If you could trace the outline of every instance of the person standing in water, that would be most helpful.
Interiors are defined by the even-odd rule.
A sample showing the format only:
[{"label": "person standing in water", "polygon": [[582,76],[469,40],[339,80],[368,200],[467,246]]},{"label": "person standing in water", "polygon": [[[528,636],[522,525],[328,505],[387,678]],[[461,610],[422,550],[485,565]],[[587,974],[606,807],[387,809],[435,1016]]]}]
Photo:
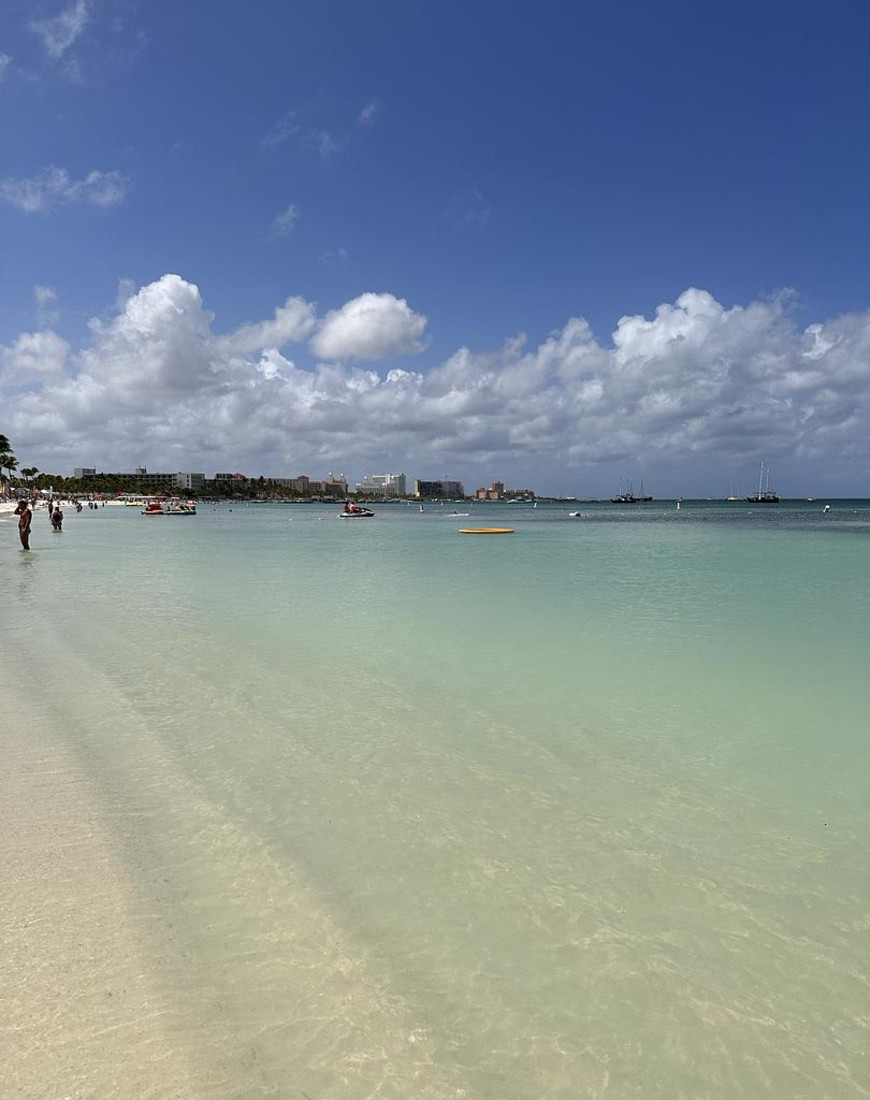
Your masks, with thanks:
[{"label": "person standing in water", "polygon": [[17,507],[15,513],[19,517],[18,522],[19,536],[23,550],[30,550],[29,541],[31,528],[32,512],[26,498],[20,499]]}]

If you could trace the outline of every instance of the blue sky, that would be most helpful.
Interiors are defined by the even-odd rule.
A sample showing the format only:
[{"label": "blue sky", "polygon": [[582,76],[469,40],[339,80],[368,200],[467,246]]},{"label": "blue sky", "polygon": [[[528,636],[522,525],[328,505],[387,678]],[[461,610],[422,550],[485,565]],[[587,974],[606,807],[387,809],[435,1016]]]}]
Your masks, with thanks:
[{"label": "blue sky", "polygon": [[280,3],[131,3],[126,0],[6,1],[0,14],[0,426],[26,462],[63,473],[74,465],[290,473],[406,471],[411,477],[456,476],[472,487],[499,478],[553,492],[606,493],[631,476],[656,493],[720,493],[769,459],[782,492],[867,492],[870,355],[870,170],[870,7],[865,3]]}]

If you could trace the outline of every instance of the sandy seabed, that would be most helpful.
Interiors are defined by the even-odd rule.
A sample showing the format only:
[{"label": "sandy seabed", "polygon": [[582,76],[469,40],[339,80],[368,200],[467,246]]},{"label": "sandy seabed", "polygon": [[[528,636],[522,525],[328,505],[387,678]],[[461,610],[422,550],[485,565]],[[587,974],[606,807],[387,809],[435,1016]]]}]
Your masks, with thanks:
[{"label": "sandy seabed", "polygon": [[0,1023],[0,1054],[4,1095],[31,1099],[78,1100],[82,1098],[155,1098],[203,1095],[193,1088],[188,1060],[171,1038],[171,1008],[149,975],[123,870],[112,851],[107,824],[74,755],[33,723],[33,706],[8,684],[0,686],[0,700],[6,719],[0,739],[4,761],[0,774],[0,865],[2,872],[0,938],[3,966]]}]

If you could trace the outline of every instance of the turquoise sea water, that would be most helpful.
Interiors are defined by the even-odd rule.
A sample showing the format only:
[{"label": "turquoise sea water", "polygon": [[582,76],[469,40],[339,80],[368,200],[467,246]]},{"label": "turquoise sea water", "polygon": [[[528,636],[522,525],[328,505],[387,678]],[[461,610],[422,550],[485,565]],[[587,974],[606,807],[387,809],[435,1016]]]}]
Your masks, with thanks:
[{"label": "turquoise sea water", "polygon": [[[336,522],[336,506],[203,506],[197,518],[147,518],[123,507],[71,514],[59,536],[38,512],[31,555],[16,551],[12,524],[0,523],[6,708],[27,719],[4,728],[5,749],[73,769],[125,900],[115,934],[136,945],[137,972],[160,1011],[160,1041],[143,1027],[112,1027],[123,1001],[109,962],[45,981],[67,981],[78,999],[61,1020],[27,1002],[27,981],[14,982],[47,1068],[75,1045],[79,1084],[55,1095],[88,1096],[89,1042],[112,1033],[111,1057],[137,1060],[141,1096],[561,1098],[838,1098],[870,1096],[870,675],[870,503],[756,505],[695,502],[643,505],[379,506],[374,520]],[[477,539],[456,533],[462,524],[512,525],[515,535]],[[60,884],[68,920],[77,920],[77,872]],[[167,1066],[184,1062],[185,1088]],[[51,952],[50,919],[40,947]]]}]

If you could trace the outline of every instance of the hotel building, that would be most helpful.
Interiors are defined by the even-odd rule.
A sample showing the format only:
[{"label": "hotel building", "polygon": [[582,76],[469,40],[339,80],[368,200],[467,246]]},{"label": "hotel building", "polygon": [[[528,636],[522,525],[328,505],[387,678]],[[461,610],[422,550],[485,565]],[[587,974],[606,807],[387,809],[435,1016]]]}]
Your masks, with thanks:
[{"label": "hotel building", "polygon": [[406,493],[406,475],[402,473],[365,475],[362,480],[356,483],[356,492],[389,497],[404,497]]}]

